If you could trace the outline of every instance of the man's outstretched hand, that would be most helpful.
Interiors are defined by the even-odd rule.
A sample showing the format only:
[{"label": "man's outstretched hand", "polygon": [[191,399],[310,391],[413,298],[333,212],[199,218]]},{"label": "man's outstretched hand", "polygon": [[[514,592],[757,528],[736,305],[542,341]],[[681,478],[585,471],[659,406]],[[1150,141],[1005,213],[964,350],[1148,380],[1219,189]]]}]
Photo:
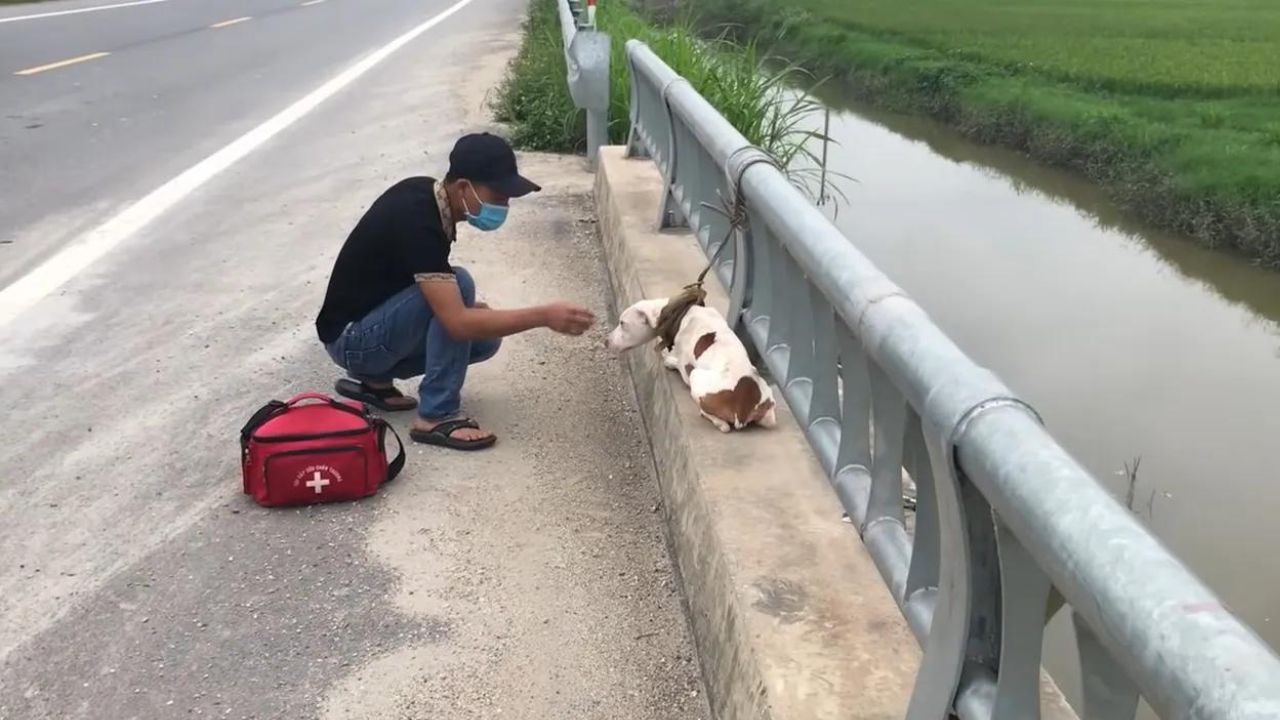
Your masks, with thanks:
[{"label": "man's outstretched hand", "polygon": [[546,316],[545,326],[558,333],[575,336],[580,335],[590,328],[596,319],[592,312],[584,307],[569,303],[561,302],[546,306],[545,310]]}]

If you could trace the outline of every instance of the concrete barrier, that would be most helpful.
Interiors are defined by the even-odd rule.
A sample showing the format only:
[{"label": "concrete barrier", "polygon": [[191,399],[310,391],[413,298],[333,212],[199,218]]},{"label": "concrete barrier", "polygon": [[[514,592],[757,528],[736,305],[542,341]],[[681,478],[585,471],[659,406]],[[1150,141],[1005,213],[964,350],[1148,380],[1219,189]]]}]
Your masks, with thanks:
[{"label": "concrete barrier", "polygon": [[[920,660],[918,647],[852,526],[841,521],[842,510],[792,416],[780,407],[779,428],[724,435],[699,416],[678,374],[663,369],[657,352],[641,347],[627,356],[657,466],[672,553],[684,586],[692,628],[713,711],[721,720],[902,719]],[[688,233],[658,232],[655,221],[663,184],[653,162],[624,159],[622,147],[601,150],[596,178],[596,201],[603,243],[618,310],[640,299],[670,295],[695,278],[707,260]],[[711,277],[708,303],[725,310],[725,290]]]}]

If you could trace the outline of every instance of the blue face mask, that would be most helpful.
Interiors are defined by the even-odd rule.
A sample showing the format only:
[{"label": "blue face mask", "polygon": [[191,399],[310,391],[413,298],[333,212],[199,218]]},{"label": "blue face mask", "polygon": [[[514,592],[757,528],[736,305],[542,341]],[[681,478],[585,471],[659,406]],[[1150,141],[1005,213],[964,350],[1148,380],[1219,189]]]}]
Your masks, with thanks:
[{"label": "blue face mask", "polygon": [[473,186],[467,185],[480,207],[479,211],[473,214],[468,208],[465,212],[465,216],[469,224],[478,229],[486,232],[495,230],[503,225],[507,217],[509,208],[507,206],[485,203],[480,199]]}]

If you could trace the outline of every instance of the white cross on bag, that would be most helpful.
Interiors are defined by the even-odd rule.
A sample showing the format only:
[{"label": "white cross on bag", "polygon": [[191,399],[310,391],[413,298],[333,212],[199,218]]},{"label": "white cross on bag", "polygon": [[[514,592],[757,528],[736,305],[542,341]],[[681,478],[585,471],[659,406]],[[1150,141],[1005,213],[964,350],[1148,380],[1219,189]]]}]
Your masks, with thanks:
[{"label": "white cross on bag", "polygon": [[322,477],[320,471],[315,471],[312,479],[308,481],[304,484],[308,487],[313,488],[317,495],[322,493],[323,488],[332,482],[327,478]]}]

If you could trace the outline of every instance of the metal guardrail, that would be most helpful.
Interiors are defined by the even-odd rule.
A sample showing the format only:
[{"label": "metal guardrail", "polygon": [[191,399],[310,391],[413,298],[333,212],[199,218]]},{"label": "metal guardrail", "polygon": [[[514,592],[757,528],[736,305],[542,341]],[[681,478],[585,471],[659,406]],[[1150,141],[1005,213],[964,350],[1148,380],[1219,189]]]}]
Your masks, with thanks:
[{"label": "metal guardrail", "polygon": [[[629,154],[654,157],[667,185],[661,224],[690,226],[730,294],[729,319],[771,372],[925,653],[906,717],[912,720],[943,720],[953,711],[964,720],[1024,720],[1040,718],[1040,673],[1044,626],[1065,600],[1070,606],[1080,653],[1084,716],[1090,720],[1127,720],[1134,717],[1140,693],[1162,718],[1257,720],[1280,718],[1280,659],[1050,436],[1034,411],[990,372],[974,364],[896,284],[878,270],[802,193],[699,94],[640,41],[626,43],[631,89]],[[750,221],[717,256],[728,229],[726,218],[702,208],[740,192]],[[903,471],[918,485],[914,533],[906,528],[902,496]]]},{"label": "metal guardrail", "polygon": [[610,92],[610,62],[611,42],[609,36],[594,29],[594,2],[586,9],[577,0],[558,0],[558,13],[567,68],[567,83],[576,108],[587,111],[587,156],[593,167],[600,147],[608,141],[608,115]]}]

